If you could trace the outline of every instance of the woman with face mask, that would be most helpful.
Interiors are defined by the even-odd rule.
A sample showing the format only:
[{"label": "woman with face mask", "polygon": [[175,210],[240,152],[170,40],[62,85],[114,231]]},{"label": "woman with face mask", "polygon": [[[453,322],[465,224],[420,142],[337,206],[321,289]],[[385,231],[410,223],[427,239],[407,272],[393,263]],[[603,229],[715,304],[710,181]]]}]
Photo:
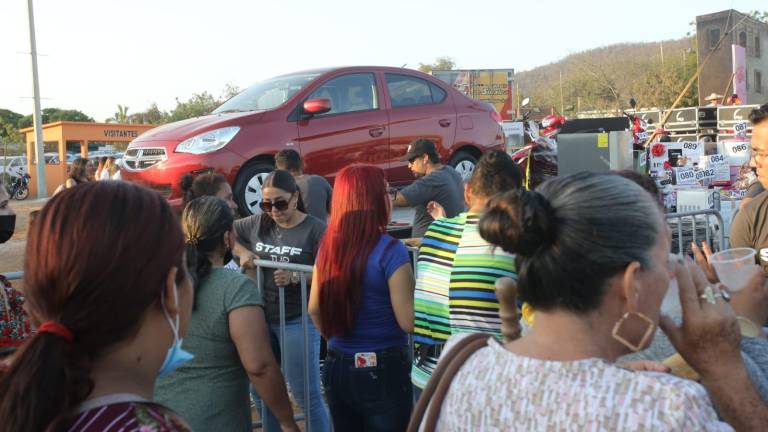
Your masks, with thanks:
[{"label": "woman with face mask", "polygon": [[[240,266],[253,269],[253,258],[259,258],[280,263],[313,265],[325,227],[325,223],[306,213],[299,189],[292,175],[288,171],[276,170],[265,179],[262,188],[261,213],[234,222],[237,243],[233,253],[240,258]],[[318,432],[330,430],[328,409],[321,393],[319,363],[320,335],[309,317],[307,330],[309,350],[304,354],[302,315],[303,310],[300,282],[300,274],[284,270],[275,270],[263,268],[264,307],[276,356],[285,358],[284,372],[295,399],[305,412],[309,409],[311,431]],[[285,352],[280,352],[280,289],[284,289],[285,301]],[[275,430],[278,426],[274,413],[268,412],[264,422],[268,430]],[[309,401],[305,400],[305,386],[309,387]],[[305,382],[304,373],[306,367],[308,374],[309,382]],[[311,281],[311,275],[306,275],[306,280]]]},{"label": "woman with face mask", "polygon": [[165,200],[156,193],[133,184],[119,182],[93,182],[63,191],[44,206],[29,233],[25,258],[24,285],[28,309],[38,332],[19,348],[0,377],[0,422],[5,432],[29,431],[129,430],[189,431],[184,421],[169,409],[152,401],[155,379],[168,373],[193,357],[180,346],[187,329],[192,307],[192,285],[184,260],[184,238],[176,216]]},{"label": "woman with face mask", "polygon": [[264,316],[262,296],[253,280],[244,275],[224,268],[224,264],[232,258],[231,248],[234,243],[233,216],[225,201],[215,197],[201,197],[190,202],[182,214],[182,226],[187,244],[187,262],[196,283],[194,305],[185,348],[194,353],[196,357],[169,376],[160,378],[156,385],[156,399],[182,415],[196,431],[252,431],[248,389],[249,380],[279,420],[282,430],[298,430],[293,418],[293,412],[284,381],[271,349],[267,326]]},{"label": "woman with face mask", "polygon": [[[29,319],[23,308],[24,298],[21,293],[12,288],[11,283],[4,276],[0,274],[0,320],[0,359],[15,351],[30,334],[30,326]],[[13,236],[17,216],[9,204],[10,198],[4,184],[0,183],[0,244],[7,242]]]}]

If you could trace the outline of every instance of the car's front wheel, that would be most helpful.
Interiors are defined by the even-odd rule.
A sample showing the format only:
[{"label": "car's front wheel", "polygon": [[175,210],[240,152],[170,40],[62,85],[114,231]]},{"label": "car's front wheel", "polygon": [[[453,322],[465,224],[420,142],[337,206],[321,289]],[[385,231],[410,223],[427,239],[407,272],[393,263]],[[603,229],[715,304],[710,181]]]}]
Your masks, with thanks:
[{"label": "car's front wheel", "polygon": [[260,204],[262,200],[262,189],[264,181],[269,174],[275,169],[271,164],[257,161],[246,165],[242,168],[237,178],[233,189],[235,201],[238,205],[241,216],[247,216],[261,213]]},{"label": "car's front wheel", "polygon": [[477,163],[477,159],[470,153],[463,151],[458,151],[451,159],[449,163],[461,176],[464,181],[465,182],[469,181],[473,173]]}]

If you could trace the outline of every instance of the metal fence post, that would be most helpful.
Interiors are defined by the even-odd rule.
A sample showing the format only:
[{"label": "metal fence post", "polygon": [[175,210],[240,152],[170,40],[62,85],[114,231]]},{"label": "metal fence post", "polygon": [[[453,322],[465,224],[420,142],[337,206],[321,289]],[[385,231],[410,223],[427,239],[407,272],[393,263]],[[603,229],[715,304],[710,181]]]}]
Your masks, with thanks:
[{"label": "metal fence post", "polygon": [[306,274],[302,272],[300,276],[301,302],[303,337],[303,350],[305,362],[305,367],[303,368],[304,380],[304,390],[305,405],[304,403],[305,430],[311,432],[311,410],[309,374],[309,368],[313,361],[318,362],[320,359],[313,359],[309,358],[309,342],[308,327],[309,325],[307,313],[307,287]]}]

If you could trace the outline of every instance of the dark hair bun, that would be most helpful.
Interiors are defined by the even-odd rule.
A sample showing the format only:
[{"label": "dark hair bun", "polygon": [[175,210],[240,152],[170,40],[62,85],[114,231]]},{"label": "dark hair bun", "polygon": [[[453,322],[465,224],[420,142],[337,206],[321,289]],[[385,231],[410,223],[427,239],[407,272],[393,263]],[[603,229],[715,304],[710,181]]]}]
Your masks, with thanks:
[{"label": "dark hair bun", "polygon": [[180,181],[180,186],[181,190],[185,193],[191,190],[192,187],[194,182],[194,177],[192,174],[186,173],[188,174],[183,175]]},{"label": "dark hair bun", "polygon": [[522,195],[521,204],[521,231],[519,237],[518,244],[519,254],[526,256],[531,256],[541,249],[547,248],[553,244],[556,238],[556,230],[554,212],[551,205],[547,199],[539,193],[535,192],[526,192]]},{"label": "dark hair bun", "polygon": [[507,192],[494,196],[489,202],[487,211],[481,219],[479,226],[480,236],[490,243],[500,247],[506,252],[526,256],[531,256],[541,249],[549,246],[554,242],[556,235],[553,210],[547,199],[537,192],[530,192],[522,190]]}]

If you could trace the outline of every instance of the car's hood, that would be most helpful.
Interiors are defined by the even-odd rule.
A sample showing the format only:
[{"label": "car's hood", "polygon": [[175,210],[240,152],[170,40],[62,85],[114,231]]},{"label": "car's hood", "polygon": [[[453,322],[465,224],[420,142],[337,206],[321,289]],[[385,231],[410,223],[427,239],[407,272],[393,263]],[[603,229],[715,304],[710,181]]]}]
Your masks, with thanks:
[{"label": "car's hood", "polygon": [[206,131],[234,125],[240,126],[247,123],[251,123],[258,120],[265,111],[251,111],[247,112],[243,112],[219,114],[213,114],[205,116],[192,118],[160,126],[152,129],[144,133],[134,140],[133,143],[138,143],[144,141],[163,141],[172,140],[181,142],[182,141]]}]

